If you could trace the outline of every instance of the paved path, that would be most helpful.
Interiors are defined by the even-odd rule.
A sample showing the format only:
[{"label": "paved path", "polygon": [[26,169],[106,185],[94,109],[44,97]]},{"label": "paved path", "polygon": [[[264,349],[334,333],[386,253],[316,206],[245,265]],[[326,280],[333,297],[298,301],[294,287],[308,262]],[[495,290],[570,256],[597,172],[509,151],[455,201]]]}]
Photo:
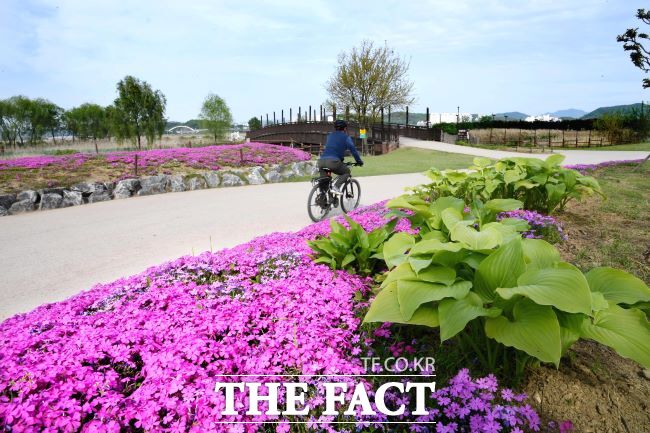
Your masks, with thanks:
[{"label": "paved path", "polygon": [[[433,141],[425,141],[403,137],[400,137],[400,146],[405,147],[416,147],[452,153],[456,153],[494,158],[519,157],[530,157],[544,159],[548,157],[550,153],[538,154],[532,154],[506,151],[494,150],[457,145]],[[554,153],[559,153],[567,156],[563,163],[564,165],[580,164],[593,164],[608,161],[633,160],[646,158],[649,152],[645,151],[614,151],[570,150],[554,150]]]},{"label": "paved path", "polygon": [[[0,218],[0,243],[2,250],[0,261],[0,321],[16,313],[28,311],[41,304],[62,300],[100,282],[107,282],[143,271],[148,267],[185,255],[210,250],[211,241],[213,250],[234,246],[258,236],[276,231],[295,231],[311,223],[307,215],[306,200],[311,186],[305,182],[300,182],[192,191],[126,199]],[[413,186],[426,180],[420,173],[360,178],[363,204],[369,204],[401,194],[405,186]]]}]

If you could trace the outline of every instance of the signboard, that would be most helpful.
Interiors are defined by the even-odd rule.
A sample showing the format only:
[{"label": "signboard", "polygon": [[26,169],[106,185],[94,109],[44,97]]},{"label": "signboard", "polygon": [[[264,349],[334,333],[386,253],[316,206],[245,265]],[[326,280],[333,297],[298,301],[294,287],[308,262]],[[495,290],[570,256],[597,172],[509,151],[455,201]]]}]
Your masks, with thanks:
[{"label": "signboard", "polygon": [[365,139],[366,137],[366,129],[363,129],[363,128],[359,130],[359,138]]}]

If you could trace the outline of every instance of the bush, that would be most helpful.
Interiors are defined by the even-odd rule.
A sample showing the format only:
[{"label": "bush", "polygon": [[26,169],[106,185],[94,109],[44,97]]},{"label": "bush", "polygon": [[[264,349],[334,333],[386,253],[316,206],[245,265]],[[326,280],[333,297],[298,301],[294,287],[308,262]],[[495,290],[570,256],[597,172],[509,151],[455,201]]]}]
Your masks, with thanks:
[{"label": "bush", "polygon": [[440,197],[451,196],[462,198],[469,204],[476,198],[484,200],[499,199],[517,199],[522,201],[524,209],[537,211],[548,214],[561,209],[572,199],[581,199],[585,196],[596,193],[602,195],[601,189],[597,181],[592,177],[586,176],[574,170],[563,168],[559,165],[565,158],[561,155],[551,155],[544,161],[533,158],[509,158],[500,160],[494,163],[487,158],[475,158],[474,163],[469,172],[458,170],[443,170],[432,169],[426,172],[432,183],[413,188],[422,198],[433,199]]}]

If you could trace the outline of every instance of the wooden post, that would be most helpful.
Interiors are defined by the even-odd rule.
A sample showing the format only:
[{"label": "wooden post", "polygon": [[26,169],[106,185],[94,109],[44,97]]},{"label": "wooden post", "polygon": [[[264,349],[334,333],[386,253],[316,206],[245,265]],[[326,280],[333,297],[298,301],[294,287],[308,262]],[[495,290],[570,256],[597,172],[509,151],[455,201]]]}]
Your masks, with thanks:
[{"label": "wooden post", "polygon": [[281,113],[281,123],[284,124],[285,122],[284,115],[284,111],[282,108]]},{"label": "wooden post", "polygon": [[266,124],[268,127],[269,121],[269,117],[267,112],[266,117]]},{"label": "wooden post", "polygon": [[313,114],[313,121],[316,122],[316,111],[314,107]]},{"label": "wooden post", "polygon": [[589,132],[588,141],[588,147],[592,146],[591,145],[591,141],[592,131],[590,128]]},{"label": "wooden post", "polygon": [[576,129],[576,135],[575,146],[577,149],[578,145],[579,135],[579,131],[577,130]]},{"label": "wooden post", "polygon": [[260,124],[262,128],[263,126],[263,117],[261,114],[260,119]]},{"label": "wooden post", "polygon": [[388,122],[390,125],[391,121],[391,108],[389,105],[388,110]]},{"label": "wooden post", "polygon": [[323,119],[323,107],[321,103],[320,108],[320,120],[322,123]]},{"label": "wooden post", "polygon": [[562,147],[565,147],[565,129],[563,129],[562,132]]},{"label": "wooden post", "polygon": [[550,148],[551,146],[551,131],[549,127],[548,132],[548,144]]},{"label": "wooden post", "polygon": [[534,135],[533,146],[536,147],[537,145],[537,140],[536,129],[534,129]]},{"label": "wooden post", "polygon": [[289,123],[292,123],[292,108],[290,108],[289,111]]},{"label": "wooden post", "polygon": [[312,109],[311,111],[311,105],[309,105],[309,109],[308,120],[310,123],[312,119],[311,118]]},{"label": "wooden post", "polygon": [[135,167],[135,175],[137,178],[138,174],[138,155],[136,152],[135,157],[134,163]]},{"label": "wooden post", "polygon": [[427,129],[429,127],[430,117],[429,107],[427,107],[426,110],[426,125]]},{"label": "wooden post", "polygon": [[301,110],[301,106],[299,106],[298,111],[298,115],[297,122],[300,122],[301,120],[301,115],[302,111]]},{"label": "wooden post", "polygon": [[408,127],[409,121],[409,108],[407,105],[406,109],[406,113],[405,122],[406,127]]},{"label": "wooden post", "polygon": [[273,115],[273,123],[274,125],[277,124],[276,118],[276,114],[274,110]]}]

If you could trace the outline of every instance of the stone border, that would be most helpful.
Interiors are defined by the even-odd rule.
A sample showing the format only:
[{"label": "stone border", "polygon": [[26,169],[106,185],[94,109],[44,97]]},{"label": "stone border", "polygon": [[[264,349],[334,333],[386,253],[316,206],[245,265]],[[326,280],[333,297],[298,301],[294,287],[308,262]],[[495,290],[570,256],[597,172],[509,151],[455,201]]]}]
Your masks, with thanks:
[{"label": "stone border", "polygon": [[186,175],[161,175],[132,178],[114,182],[79,183],[69,188],[49,188],[36,191],[28,190],[15,194],[0,195],[0,216],[10,215],[39,210],[62,208],[90,203],[147,195],[222,187],[228,187],[282,182],[304,176],[315,176],[318,172],[315,161],[302,161],[283,165],[279,164],[221,171],[209,171]]}]

